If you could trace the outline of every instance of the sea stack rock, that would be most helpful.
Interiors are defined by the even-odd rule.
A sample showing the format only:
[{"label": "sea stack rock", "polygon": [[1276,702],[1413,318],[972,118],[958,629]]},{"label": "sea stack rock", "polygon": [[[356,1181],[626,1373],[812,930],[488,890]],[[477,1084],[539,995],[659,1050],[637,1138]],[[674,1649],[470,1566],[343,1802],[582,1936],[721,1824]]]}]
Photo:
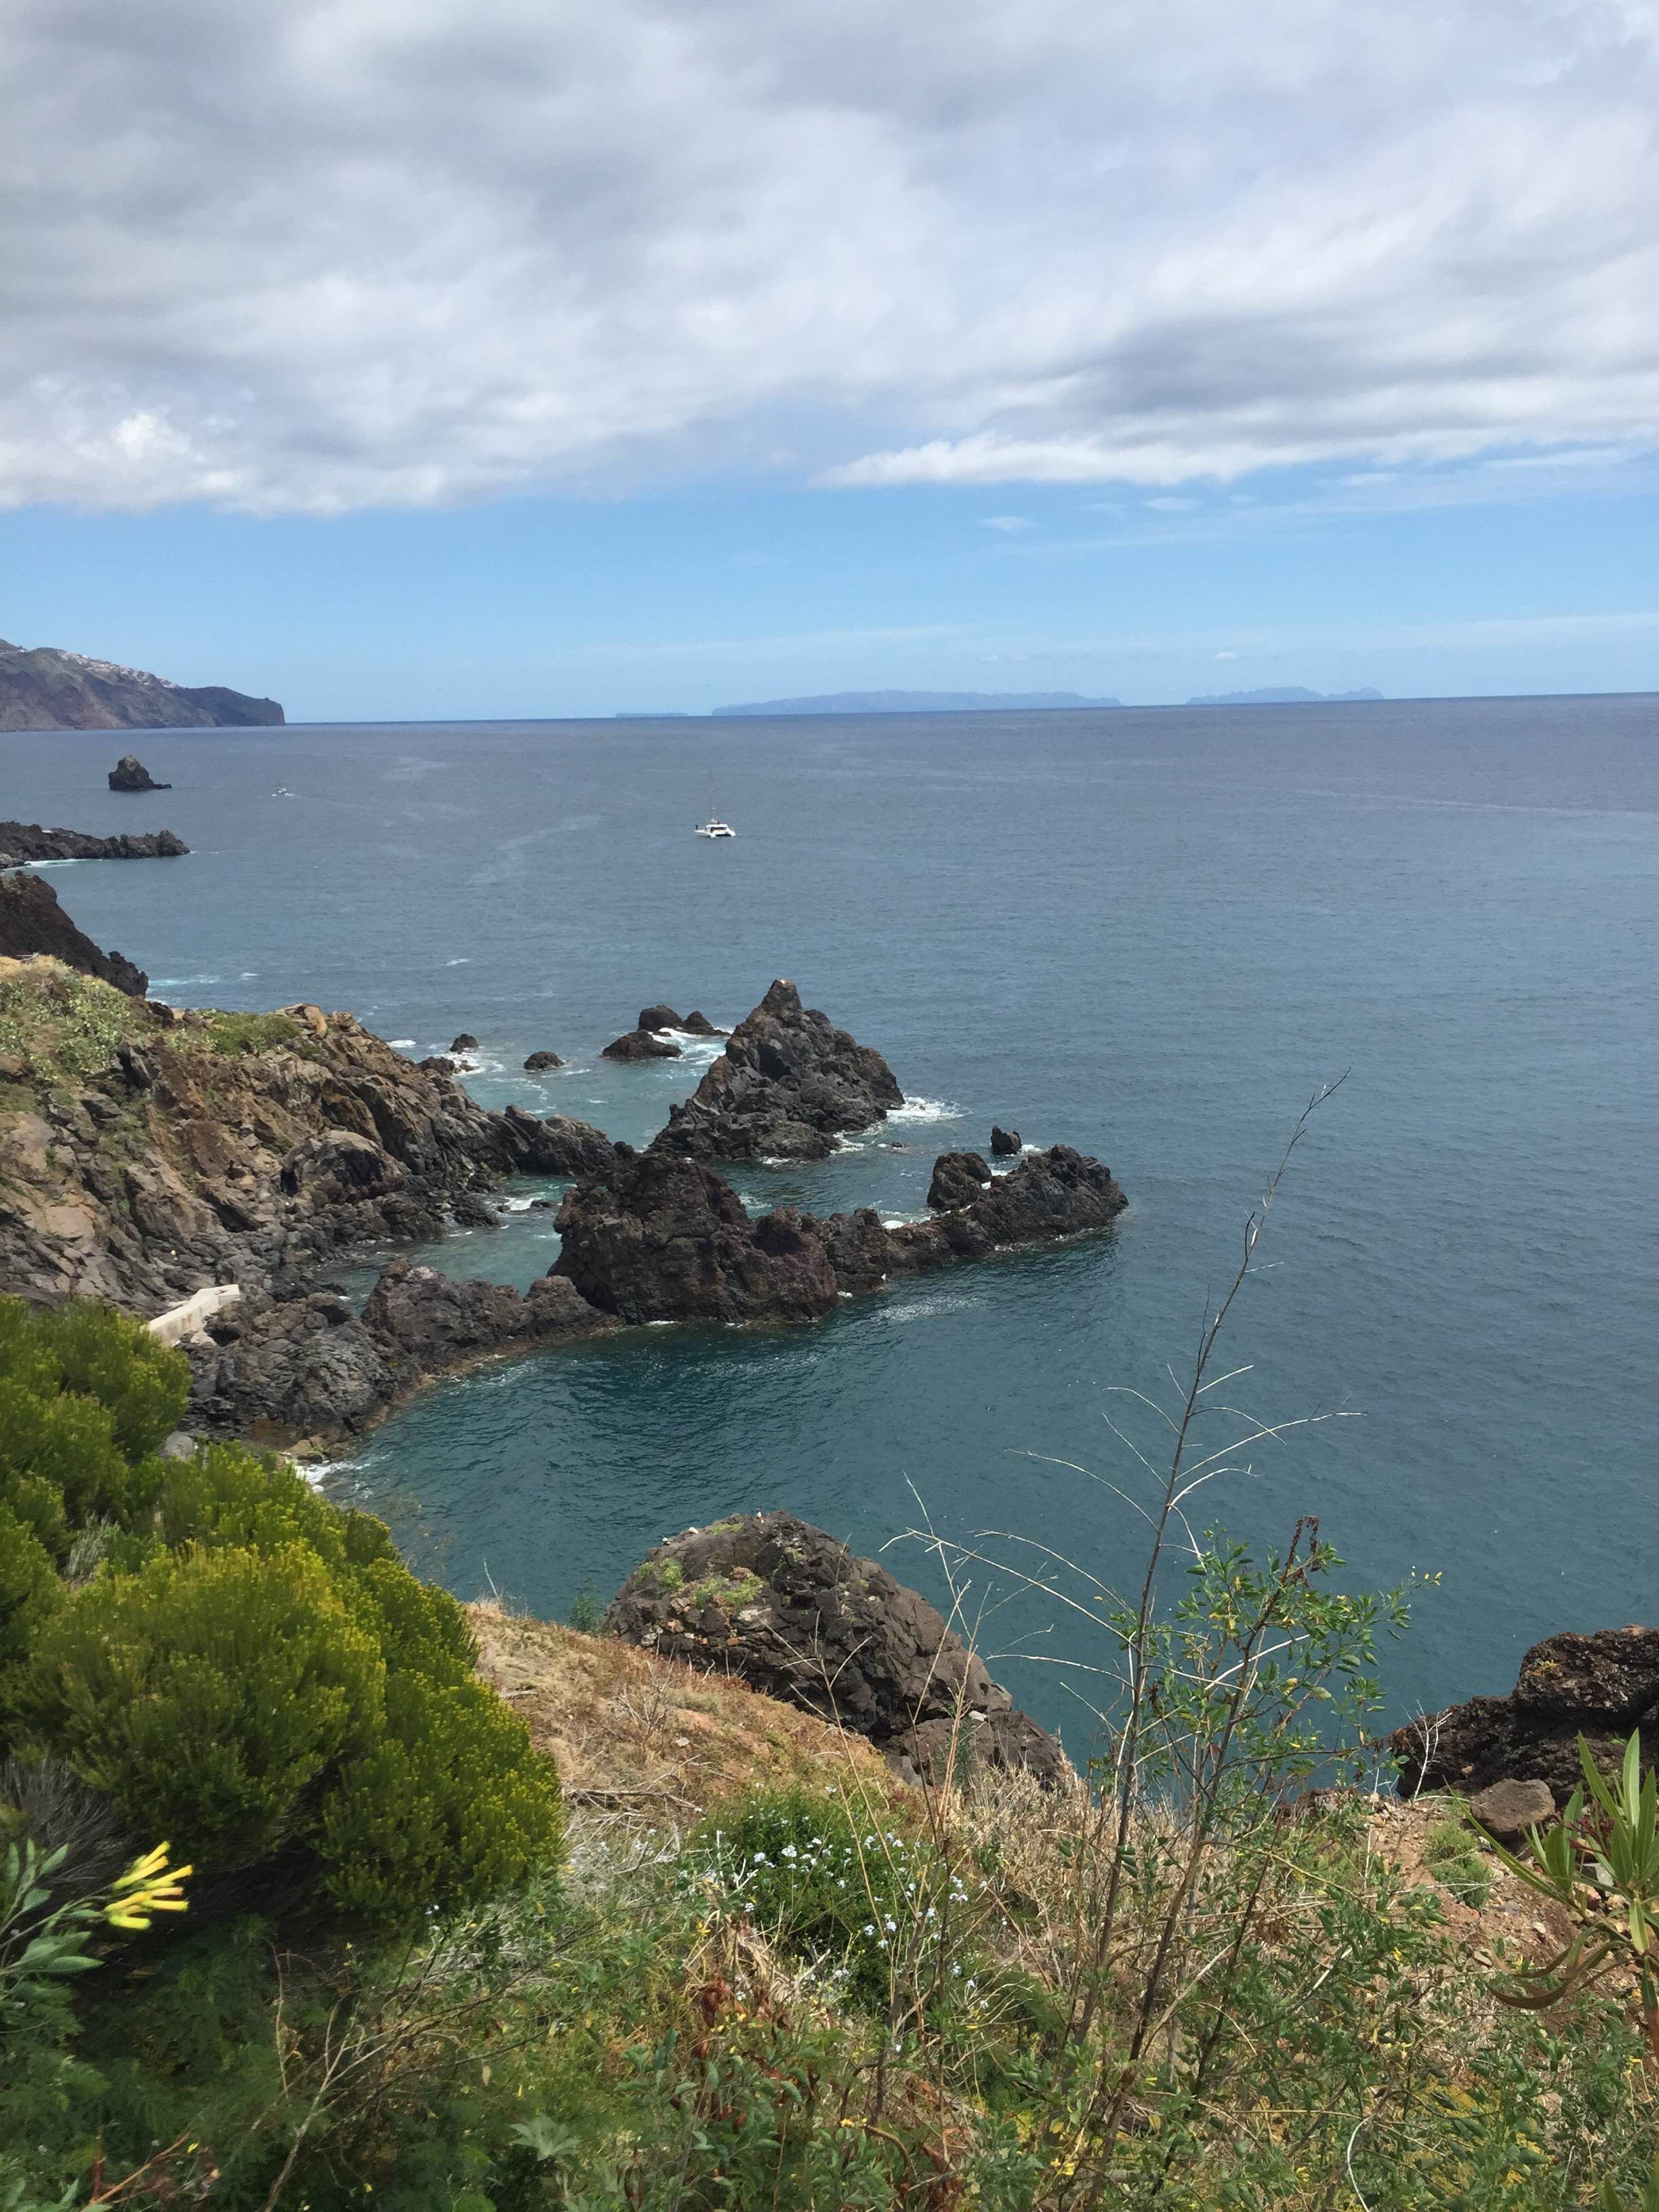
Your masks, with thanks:
[{"label": "sea stack rock", "polygon": [[694,1010],[685,1017],[679,1025],[684,1032],[707,1038],[718,1038],[726,1036],[730,1033],[716,1026],[699,1010]]},{"label": "sea stack rock", "polygon": [[802,1321],[819,1317],[835,1308],[839,1287],[823,1245],[807,1218],[785,1208],[751,1221],[737,1194],[719,1176],[697,1163],[618,1145],[609,1172],[585,1179],[567,1195],[556,1220],[563,1243],[553,1273],[569,1280],[590,1304],[633,1323],[666,1320],[717,1323]]},{"label": "sea stack rock", "polygon": [[994,1124],[991,1131],[990,1149],[994,1157],[1011,1157],[1018,1155],[1023,1148],[1021,1137],[1017,1131],[1007,1131]]},{"label": "sea stack rock", "polygon": [[459,1033],[453,1041],[448,1053],[454,1054],[476,1052],[478,1048],[478,1039],[470,1033]]},{"label": "sea stack rock", "polygon": [[137,793],[173,788],[171,784],[155,781],[148,769],[132,754],[123,756],[108,776],[108,787],[112,792]]},{"label": "sea stack rock", "polygon": [[835,1027],[823,1012],[805,1008],[792,981],[775,981],[759,1006],[738,1025],[690,1100],[670,1109],[670,1121],[653,1141],[653,1149],[700,1160],[743,1160],[763,1158],[817,1159],[830,1156],[840,1134],[871,1126],[903,1102],[903,1095],[883,1055]]},{"label": "sea stack rock", "polygon": [[633,1061],[681,1056],[681,1048],[643,1026],[623,1035],[604,1048],[601,1056],[618,1061]]},{"label": "sea stack rock", "polygon": [[540,1049],[532,1053],[523,1063],[525,1072],[534,1073],[559,1068],[565,1065],[561,1058],[550,1050]]},{"label": "sea stack rock", "polygon": [[1582,1780],[1577,1741],[1582,1732],[1599,1767],[1610,1772],[1620,1759],[1630,1735],[1639,1727],[1650,1755],[1659,1741],[1659,1627],[1632,1626],[1588,1633],[1562,1633],[1535,1645],[1523,1657],[1515,1692],[1507,1697],[1478,1697],[1396,1729],[1389,1744],[1401,1763],[1400,1791],[1411,1796],[1422,1789],[1454,1789],[1476,1796],[1499,1782],[1542,1783],[1563,1802]]},{"label": "sea stack rock", "polygon": [[737,1674],[759,1691],[866,1736],[907,1779],[948,1783],[962,1766],[984,1765],[1028,1770],[1052,1787],[1069,1771],[1058,1743],[1013,1704],[927,1601],[830,1534],[785,1512],[773,1510],[687,1532],[657,1547],[612,1601],[603,1624],[611,1633],[706,1670]]},{"label": "sea stack rock", "polygon": [[637,1025],[639,1030],[652,1032],[659,1032],[672,1029],[682,1029],[684,1024],[680,1017],[672,1007],[660,1003],[644,1008],[640,1014]]}]

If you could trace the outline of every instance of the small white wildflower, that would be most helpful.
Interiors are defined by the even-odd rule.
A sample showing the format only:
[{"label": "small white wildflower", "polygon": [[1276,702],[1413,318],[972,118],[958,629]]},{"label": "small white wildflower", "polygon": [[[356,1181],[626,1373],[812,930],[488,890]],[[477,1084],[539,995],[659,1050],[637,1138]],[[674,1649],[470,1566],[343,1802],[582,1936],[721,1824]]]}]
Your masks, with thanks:
[{"label": "small white wildflower", "polygon": [[890,1932],[896,1932],[897,1923],[891,1915],[884,1916],[884,1926]]},{"label": "small white wildflower", "polygon": [[787,1844],[782,1849],[781,1856],[787,1860],[794,1860],[798,1855],[796,1848],[793,1844]]},{"label": "small white wildflower", "polygon": [[865,1935],[872,1936],[877,1933],[873,1923],[866,1923],[863,1931]]}]

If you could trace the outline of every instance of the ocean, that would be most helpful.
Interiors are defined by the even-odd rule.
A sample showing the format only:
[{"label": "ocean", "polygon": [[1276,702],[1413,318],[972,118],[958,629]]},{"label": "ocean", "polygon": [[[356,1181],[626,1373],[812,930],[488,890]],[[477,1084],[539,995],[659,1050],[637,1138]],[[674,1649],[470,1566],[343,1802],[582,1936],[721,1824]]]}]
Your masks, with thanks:
[{"label": "ocean", "polygon": [[[492,1586],[540,1613],[564,1613],[584,1587],[605,1598],[659,1537],[733,1511],[783,1505],[836,1530],[939,1597],[939,1564],[905,1533],[924,1526],[1001,1560],[1071,1559],[1109,1585],[1137,1580],[1158,1416],[1237,1257],[1243,1224],[1309,1096],[1340,1075],[1291,1167],[1223,1361],[1242,1417],[1308,1424],[1252,1448],[1193,1501],[1196,1517],[1266,1547],[1314,1512],[1355,1588],[1422,1577],[1411,1632],[1384,1660],[1392,1715],[1511,1685],[1522,1650],[1544,1634],[1655,1618],[1655,1335],[1659,1325],[1659,1024],[1652,1003],[1659,886],[1659,696],[838,719],[448,724],[0,737],[0,814],[90,830],[174,828],[194,848],[184,861],[55,866],[50,877],[78,924],[138,960],[176,1004],[345,1006],[416,1056],[475,1032],[480,1098],[577,1115],[641,1142],[695,1083],[712,1048],[642,1067],[603,1062],[599,1048],[653,1000],[733,1023],[779,975],[890,1060],[912,1105],[822,1166],[741,1169],[744,1200],[919,1212],[936,1150],[987,1146],[992,1121],[1103,1158],[1133,1201],[1112,1233],[927,1278],[799,1331],[638,1332],[434,1385],[325,1479],[389,1514],[417,1559],[466,1596]],[[966,1569],[965,1607],[1016,1698],[1079,1742],[1103,1639],[1083,1616],[983,1563]],[[527,1283],[556,1254],[551,1218],[521,1186],[506,1226],[452,1236],[434,1255],[448,1270]],[[104,772],[130,746],[173,789],[142,799],[108,794]],[[713,803],[739,834],[723,844],[690,835]],[[538,1047],[568,1062],[543,1079],[518,1072]]]}]

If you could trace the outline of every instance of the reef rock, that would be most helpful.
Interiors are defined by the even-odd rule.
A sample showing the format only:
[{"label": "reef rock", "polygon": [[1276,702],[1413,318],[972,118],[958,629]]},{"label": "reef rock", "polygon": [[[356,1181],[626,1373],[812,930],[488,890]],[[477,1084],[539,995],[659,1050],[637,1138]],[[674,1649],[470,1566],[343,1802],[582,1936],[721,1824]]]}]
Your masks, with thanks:
[{"label": "reef rock", "polygon": [[106,837],[60,827],[46,829],[40,825],[8,821],[0,823],[0,854],[7,856],[6,865],[67,860],[134,859],[186,856],[190,848],[170,830],[149,833],[122,833]]},{"label": "reef rock", "polygon": [[1632,1627],[1553,1636],[1526,1652],[1514,1692],[1508,1697],[1478,1697],[1395,1729],[1389,1742],[1401,1764],[1400,1792],[1409,1796],[1423,1788],[1449,1788],[1474,1795],[1501,1781],[1541,1782],[1563,1802],[1582,1778],[1576,1741],[1582,1731],[1599,1766],[1612,1771],[1631,1733],[1639,1727],[1650,1735],[1659,1721],[1659,1627]]},{"label": "reef rock", "polygon": [[638,1030],[649,1032],[657,1032],[684,1027],[680,1016],[670,1006],[659,1003],[641,1010],[637,1023]]},{"label": "reef rock", "polygon": [[738,1674],[757,1689],[868,1737],[908,1778],[945,1782],[971,1764],[1027,1769],[1052,1786],[1069,1771],[1058,1742],[1021,1711],[926,1599],[823,1531],[784,1511],[769,1511],[686,1532],[658,1546],[612,1601],[603,1624],[611,1633],[704,1669]]},{"label": "reef rock", "polygon": [[453,1039],[448,1051],[452,1054],[471,1054],[478,1049],[479,1042],[476,1036],[464,1032],[459,1034]]},{"label": "reef rock", "polygon": [[59,904],[56,892],[43,877],[27,873],[0,873],[0,956],[13,959],[46,955],[80,973],[94,977],[129,996],[143,999],[148,988],[148,975],[118,951],[105,952],[78,928]]},{"label": "reef rock", "polygon": [[648,1029],[641,1027],[620,1036],[603,1048],[602,1056],[614,1060],[632,1061],[681,1056],[681,1048],[665,1037],[656,1034]]},{"label": "reef rock", "polygon": [[565,1064],[557,1054],[548,1049],[540,1049],[529,1054],[523,1064],[525,1072],[533,1073],[561,1067]]},{"label": "reef rock", "polygon": [[994,1124],[991,1131],[990,1149],[994,1157],[1012,1157],[1018,1154],[1023,1147],[1019,1133],[1007,1131]]},{"label": "reef rock", "polygon": [[695,1010],[684,1017],[679,1026],[685,1033],[708,1038],[716,1038],[726,1036],[730,1033],[716,1026],[699,1010]]},{"label": "reef rock", "polygon": [[139,793],[172,788],[171,783],[158,782],[152,778],[149,770],[131,753],[123,756],[107,778],[108,787],[112,792]]},{"label": "reef rock", "polygon": [[952,1210],[977,1202],[991,1182],[993,1174],[984,1159],[977,1153],[953,1152],[938,1156],[926,1203],[935,1210]]},{"label": "reef rock", "polygon": [[425,1372],[526,1343],[587,1335],[617,1324],[587,1304],[568,1280],[550,1274],[538,1279],[521,1296],[514,1288],[483,1280],[455,1281],[437,1269],[399,1258],[384,1270],[364,1310],[364,1325],[385,1345],[414,1359]]},{"label": "reef rock", "polygon": [[902,1092],[882,1055],[834,1027],[823,1012],[805,1009],[793,982],[780,979],[729,1037],[724,1053],[708,1067],[691,1099],[670,1108],[670,1121],[653,1141],[653,1149],[699,1160],[743,1160],[765,1157],[814,1159],[829,1157],[838,1134],[869,1127],[904,1102]]},{"label": "reef rock", "polygon": [[554,1273],[568,1279],[591,1304],[631,1322],[665,1320],[716,1322],[805,1321],[832,1310],[838,1288],[823,1247],[806,1219],[786,1208],[751,1221],[737,1194],[720,1176],[695,1162],[618,1145],[609,1172],[579,1182],[566,1198],[556,1221],[563,1243]]}]

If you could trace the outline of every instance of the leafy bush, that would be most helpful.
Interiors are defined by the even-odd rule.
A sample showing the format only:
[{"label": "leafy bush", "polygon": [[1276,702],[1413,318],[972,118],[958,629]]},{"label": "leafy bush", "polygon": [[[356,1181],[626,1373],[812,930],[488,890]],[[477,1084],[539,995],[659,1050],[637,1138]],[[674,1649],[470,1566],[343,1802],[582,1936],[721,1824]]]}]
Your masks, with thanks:
[{"label": "leafy bush", "polygon": [[[293,1468],[230,1444],[204,1446],[188,1461],[161,1461],[153,1449],[180,1418],[188,1387],[187,1364],[126,1318],[89,1306],[44,1315],[4,1299],[0,1316],[0,1731],[33,1759],[57,1758],[102,1793],[136,1834],[162,1835],[208,1869],[244,1869],[279,1853],[311,1853],[325,1897],[352,1912],[390,1918],[475,1898],[556,1858],[562,1832],[556,1777],[519,1719],[471,1674],[477,1650],[461,1609],[446,1592],[422,1583],[398,1560],[384,1524],[323,1499]],[[70,1557],[91,1571],[71,1588]]]},{"label": "leafy bush", "polygon": [[235,1057],[295,1044],[306,1035],[298,1024],[289,1017],[277,1012],[262,1013],[219,1011],[208,1018],[208,1041],[211,1050],[228,1057]]},{"label": "leafy bush", "polygon": [[1492,1867],[1483,1858],[1474,1836],[1457,1816],[1447,1816],[1434,1820],[1425,1833],[1423,1852],[1425,1863],[1455,1899],[1478,1910],[1484,1906],[1493,1886]]}]

